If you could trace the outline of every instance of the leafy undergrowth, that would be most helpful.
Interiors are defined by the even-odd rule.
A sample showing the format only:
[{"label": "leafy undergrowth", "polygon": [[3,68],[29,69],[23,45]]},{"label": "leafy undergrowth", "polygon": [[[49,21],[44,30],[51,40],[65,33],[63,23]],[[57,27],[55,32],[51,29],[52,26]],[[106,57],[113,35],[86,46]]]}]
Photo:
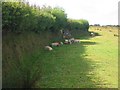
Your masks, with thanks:
[{"label": "leafy undergrowth", "polygon": [[37,83],[36,87],[41,88],[86,88],[117,88],[118,86],[118,42],[118,37],[115,37],[112,32],[101,30],[103,31],[95,31],[94,29],[90,31],[92,31],[96,32],[100,34],[100,36],[93,37],[88,39],[86,36],[84,40],[82,37],[81,43],[78,43],[70,45],[65,45],[58,47],[54,47],[53,49],[55,50],[48,52],[46,50],[44,54],[40,54],[39,60],[41,60],[37,63],[41,66],[41,78]]}]

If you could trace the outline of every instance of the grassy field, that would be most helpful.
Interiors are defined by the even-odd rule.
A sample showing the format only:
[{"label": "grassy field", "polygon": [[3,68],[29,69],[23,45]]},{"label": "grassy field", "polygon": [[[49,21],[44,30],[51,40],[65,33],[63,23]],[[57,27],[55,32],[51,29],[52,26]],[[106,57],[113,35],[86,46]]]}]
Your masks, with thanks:
[{"label": "grassy field", "polygon": [[81,43],[77,43],[70,45],[64,45],[59,47],[55,47],[53,48],[54,50],[49,52],[45,51],[44,50],[45,54],[44,55],[42,54],[39,55],[39,60],[37,64],[40,65],[41,69],[41,78],[37,83],[35,87],[44,88],[67,88],[65,87],[70,88],[117,88],[118,86],[118,37],[113,35],[118,33],[118,32],[117,28],[100,28],[99,30],[94,27],[93,28],[91,27],[89,31],[91,31],[99,34],[97,35],[99,36],[91,37],[79,37],[79,38],[81,41]]},{"label": "grassy field", "polygon": [[118,36],[114,36],[114,34],[118,35],[118,31],[117,28],[107,28],[99,27],[101,28],[95,27],[90,27],[89,31],[92,32],[96,33],[96,37],[88,36],[83,36],[83,33],[79,34],[75,32],[74,35],[77,38],[81,40],[81,43],[76,43],[69,45],[63,45],[59,47],[53,47],[53,51],[48,51],[44,50],[44,46],[51,42],[50,40],[56,39],[54,35],[49,32],[47,33],[43,32],[43,33],[38,34],[31,32],[27,32],[19,35],[13,34],[15,33],[10,33],[7,35],[3,35],[2,50],[2,83],[2,87],[5,88],[29,88],[33,87],[42,88],[117,88],[118,86]]}]

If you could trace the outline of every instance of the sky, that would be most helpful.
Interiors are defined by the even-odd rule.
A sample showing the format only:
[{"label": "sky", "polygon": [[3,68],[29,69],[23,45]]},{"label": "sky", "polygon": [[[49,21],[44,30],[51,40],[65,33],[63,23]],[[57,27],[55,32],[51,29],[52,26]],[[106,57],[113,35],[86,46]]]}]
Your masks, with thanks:
[{"label": "sky", "polygon": [[89,21],[90,25],[96,24],[105,25],[118,25],[118,4],[119,0],[26,0],[31,4],[35,4],[39,6],[43,6],[44,5],[54,7],[59,6],[57,7],[61,7],[65,10],[65,14],[66,13],[68,18],[77,19],[85,19]]}]

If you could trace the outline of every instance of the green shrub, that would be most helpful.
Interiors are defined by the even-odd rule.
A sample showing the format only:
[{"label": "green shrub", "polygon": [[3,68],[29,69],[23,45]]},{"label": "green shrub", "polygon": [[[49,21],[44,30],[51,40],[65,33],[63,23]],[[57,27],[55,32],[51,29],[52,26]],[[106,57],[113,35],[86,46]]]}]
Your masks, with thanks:
[{"label": "green shrub", "polygon": [[68,19],[67,23],[67,27],[66,25],[67,29],[72,30],[77,30],[88,31],[89,28],[89,24],[87,20],[79,19],[81,20],[69,19]]},{"label": "green shrub", "polygon": [[52,28],[52,29],[57,31],[61,29],[65,28],[67,21],[67,16],[62,8],[56,7],[54,8],[53,8],[51,12],[54,17],[56,17],[56,19],[53,27]]}]

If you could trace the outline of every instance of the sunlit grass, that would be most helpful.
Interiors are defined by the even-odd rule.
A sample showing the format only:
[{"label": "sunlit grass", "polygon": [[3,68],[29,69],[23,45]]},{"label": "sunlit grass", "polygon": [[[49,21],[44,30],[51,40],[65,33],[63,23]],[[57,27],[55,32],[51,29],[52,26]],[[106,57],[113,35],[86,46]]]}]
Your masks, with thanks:
[{"label": "sunlit grass", "polygon": [[72,88],[72,87],[83,88],[100,88],[98,87],[105,88],[117,88],[118,86],[118,37],[115,37],[113,32],[110,32],[106,30],[98,31],[94,29],[89,30],[92,31],[99,33],[101,35],[95,37],[82,39],[80,43],[69,45],[64,45],[60,47],[55,47],[53,51],[51,52],[45,52],[47,53],[43,56],[45,57],[40,57],[42,69],[42,76],[40,81],[38,82],[37,87],[41,87],[45,88],[50,87],[50,88],[55,87],[59,87],[63,88],[67,87]]}]

